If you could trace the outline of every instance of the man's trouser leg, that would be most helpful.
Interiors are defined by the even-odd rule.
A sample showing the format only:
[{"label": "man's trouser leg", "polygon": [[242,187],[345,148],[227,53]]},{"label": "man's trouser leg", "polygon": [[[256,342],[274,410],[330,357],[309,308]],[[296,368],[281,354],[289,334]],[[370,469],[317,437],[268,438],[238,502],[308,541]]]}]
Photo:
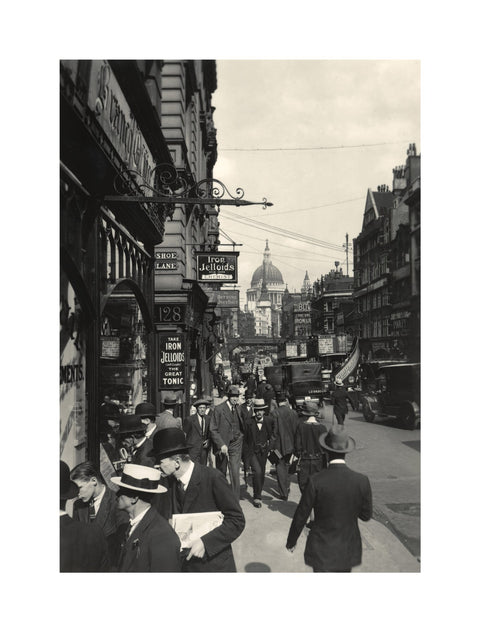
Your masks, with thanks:
[{"label": "man's trouser leg", "polygon": [[232,489],[238,499],[240,498],[240,468],[242,448],[243,441],[243,437],[238,438],[230,443],[228,450],[229,459],[228,464]]},{"label": "man's trouser leg", "polygon": [[226,455],[222,454],[216,454],[215,457],[215,462],[216,468],[220,470],[225,477],[226,477],[228,461]]},{"label": "man's trouser leg", "polygon": [[262,491],[265,477],[266,457],[258,454],[254,454],[251,459],[251,463],[253,479],[253,495],[254,499],[261,500]]},{"label": "man's trouser leg", "polygon": [[287,497],[289,493],[289,483],[288,464],[291,454],[282,457],[276,465],[276,473],[280,496]]}]

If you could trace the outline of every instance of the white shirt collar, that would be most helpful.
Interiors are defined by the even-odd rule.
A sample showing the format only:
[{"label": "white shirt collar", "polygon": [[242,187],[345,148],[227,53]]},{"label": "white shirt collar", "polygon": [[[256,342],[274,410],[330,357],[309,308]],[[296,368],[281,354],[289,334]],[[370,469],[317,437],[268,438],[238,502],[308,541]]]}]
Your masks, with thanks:
[{"label": "white shirt collar", "polygon": [[187,488],[191,478],[193,471],[194,466],[194,462],[192,461],[191,460],[187,469],[184,473],[179,479],[183,484],[185,489]]},{"label": "white shirt collar", "polygon": [[99,512],[98,511],[99,507],[104,495],[105,495],[106,487],[107,486],[103,486],[103,489],[99,495],[92,500],[94,501],[95,513]]},{"label": "white shirt collar", "polygon": [[154,433],[157,428],[157,427],[155,424],[151,429],[147,430],[145,434],[146,438],[150,438],[153,433]]},{"label": "white shirt collar", "polygon": [[150,506],[149,506],[142,512],[132,519],[130,519],[130,523],[131,527],[130,528],[130,535],[133,531],[143,518],[147,512],[150,508]]}]

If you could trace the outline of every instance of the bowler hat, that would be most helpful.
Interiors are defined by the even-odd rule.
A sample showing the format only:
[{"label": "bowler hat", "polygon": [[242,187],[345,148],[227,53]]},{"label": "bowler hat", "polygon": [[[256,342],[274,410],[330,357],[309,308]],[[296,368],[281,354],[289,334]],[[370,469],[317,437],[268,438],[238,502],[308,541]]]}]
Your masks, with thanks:
[{"label": "bowler hat", "polygon": [[286,394],[287,393],[279,391],[281,392],[277,392],[277,401],[279,402],[283,402],[288,401],[288,399]]},{"label": "bowler hat", "polygon": [[201,405],[209,406],[210,404],[211,403],[207,400],[209,399],[199,399],[193,402],[193,407],[197,407]]},{"label": "bowler hat", "polygon": [[158,459],[167,457],[168,456],[181,453],[188,453],[188,448],[187,446],[184,432],[179,428],[175,427],[167,427],[156,432],[153,437],[153,449],[149,452],[147,456],[152,456]]},{"label": "bowler hat", "polygon": [[169,395],[168,395],[164,397],[163,402],[165,406],[174,406],[177,404],[177,400],[176,397]]},{"label": "bowler hat", "polygon": [[227,397],[234,396],[239,396],[240,394],[240,392],[238,386],[235,385],[231,385],[228,390],[227,393]]},{"label": "bowler hat", "polygon": [[64,461],[60,460],[60,500],[66,500],[71,499],[77,497],[79,488],[74,482],[70,480],[70,468]]},{"label": "bowler hat", "polygon": [[148,402],[142,402],[136,406],[135,410],[135,414],[144,417],[156,417],[156,408],[152,403]]},{"label": "bowler hat", "polygon": [[125,414],[120,416],[120,425],[116,435],[125,435],[132,434],[145,431],[145,425],[141,421],[141,417],[136,414]]},{"label": "bowler hat", "polygon": [[115,404],[111,403],[105,403],[100,406],[101,415],[103,419],[119,419],[120,415],[120,411],[119,407]]},{"label": "bowler hat", "polygon": [[322,447],[331,452],[340,453],[348,453],[355,449],[356,445],[355,440],[347,435],[345,429],[342,425],[335,424],[329,431],[320,435],[319,442]]},{"label": "bowler hat", "polygon": [[310,401],[306,401],[303,405],[300,410],[301,414],[305,416],[315,416],[319,415],[320,411],[318,406],[316,402]]},{"label": "bowler hat", "polygon": [[160,471],[154,468],[131,463],[127,463],[124,467],[121,476],[111,477],[111,481],[116,485],[141,492],[158,493],[164,493],[168,491],[167,488],[159,484],[160,478]]},{"label": "bowler hat", "polygon": [[264,399],[254,399],[253,404],[254,411],[260,410],[264,410],[268,408],[268,406],[265,402]]}]

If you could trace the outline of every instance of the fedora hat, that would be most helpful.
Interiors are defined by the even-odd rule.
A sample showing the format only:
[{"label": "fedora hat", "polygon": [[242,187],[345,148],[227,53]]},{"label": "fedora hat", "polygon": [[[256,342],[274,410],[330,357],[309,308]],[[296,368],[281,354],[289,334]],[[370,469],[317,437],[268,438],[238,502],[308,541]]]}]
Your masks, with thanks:
[{"label": "fedora hat", "polygon": [[319,415],[320,411],[318,406],[316,402],[310,401],[305,401],[300,410],[301,414],[305,416],[315,416]]},{"label": "fedora hat", "polygon": [[156,408],[152,403],[148,402],[142,402],[136,406],[135,410],[135,414],[141,417],[156,417]]},{"label": "fedora hat", "polygon": [[179,428],[175,427],[169,427],[157,431],[153,437],[153,447],[147,456],[152,456],[156,458],[163,458],[172,455],[182,453],[188,453],[188,448],[187,446],[184,432]]},{"label": "fedora hat", "polygon": [[159,484],[161,474],[159,470],[149,467],[131,463],[127,463],[124,467],[121,476],[111,477],[111,482],[118,486],[142,492],[157,493],[164,493],[168,491],[167,488]]},{"label": "fedora hat", "polygon": [[254,411],[259,410],[264,410],[268,408],[268,406],[265,402],[264,399],[254,399],[253,404]]},{"label": "fedora hat", "polygon": [[60,500],[66,500],[78,497],[79,488],[74,482],[70,480],[70,468],[64,461],[60,460]]},{"label": "fedora hat", "polygon": [[166,395],[163,400],[163,404],[166,406],[174,406],[177,404],[177,400],[175,396],[173,395]]},{"label": "fedora hat", "polygon": [[120,425],[117,432],[117,435],[125,435],[132,434],[145,431],[145,425],[141,421],[141,417],[136,414],[125,414],[120,416]]},{"label": "fedora hat", "polygon": [[201,405],[209,406],[210,404],[209,400],[207,399],[199,399],[194,402],[193,401],[193,406],[196,407],[197,407]]},{"label": "fedora hat", "polygon": [[322,447],[331,452],[340,453],[348,453],[355,449],[356,445],[355,440],[347,435],[344,427],[336,423],[329,431],[320,435],[319,442]]},{"label": "fedora hat", "polygon": [[343,386],[343,381],[339,378],[335,378],[335,385],[339,386]]},{"label": "fedora hat", "polygon": [[239,396],[240,394],[240,392],[238,386],[235,385],[231,385],[228,390],[227,393],[227,395],[228,397],[233,396]]}]

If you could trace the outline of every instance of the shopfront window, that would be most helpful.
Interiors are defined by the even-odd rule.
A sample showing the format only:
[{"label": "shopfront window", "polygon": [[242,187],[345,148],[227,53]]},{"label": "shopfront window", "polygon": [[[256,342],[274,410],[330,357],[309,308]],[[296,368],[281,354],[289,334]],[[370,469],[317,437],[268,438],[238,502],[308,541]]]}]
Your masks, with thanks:
[{"label": "shopfront window", "polygon": [[101,323],[100,350],[100,390],[102,402],[109,402],[118,406],[121,413],[133,414],[136,405],[147,399],[148,393],[148,349],[144,321],[139,305],[134,294],[127,284],[120,284],[111,295],[103,311]]}]

